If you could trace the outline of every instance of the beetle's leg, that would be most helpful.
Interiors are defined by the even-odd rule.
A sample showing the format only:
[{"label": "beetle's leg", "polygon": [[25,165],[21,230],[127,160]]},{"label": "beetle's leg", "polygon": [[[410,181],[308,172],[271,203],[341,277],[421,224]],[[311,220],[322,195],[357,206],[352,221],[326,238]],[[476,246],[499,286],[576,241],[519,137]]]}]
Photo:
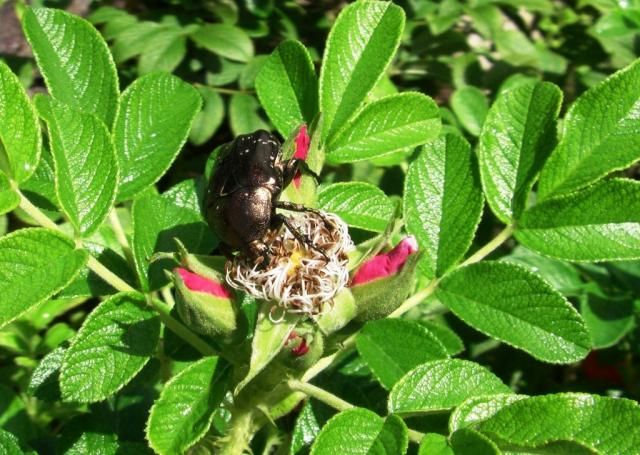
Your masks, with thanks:
[{"label": "beetle's leg", "polygon": [[258,265],[261,267],[266,266],[269,262],[269,256],[270,252],[268,246],[263,242],[259,240],[253,240],[247,244],[246,248],[247,254],[252,260],[254,265]]},{"label": "beetle's leg", "polygon": [[298,228],[291,223],[291,220],[285,216],[281,214],[276,214],[275,217],[276,219],[286,226],[286,227],[294,236],[299,242],[314,250],[322,255],[328,263],[330,261],[329,257],[319,248],[315,245],[307,235],[299,231]]},{"label": "beetle's leg", "polygon": [[304,173],[314,176],[318,181],[320,176],[310,169],[306,161],[296,158],[292,158],[292,159],[284,161],[283,180],[284,183],[283,188],[289,185],[295,176],[298,170],[304,171]]},{"label": "beetle's leg", "polygon": [[291,211],[300,212],[309,212],[314,214],[318,216],[322,219],[325,224],[334,225],[329,219],[327,219],[322,211],[304,206],[304,205],[291,202],[287,201],[276,201],[274,205],[278,208]]},{"label": "beetle's leg", "polygon": [[231,260],[233,257],[233,249],[227,244],[223,242],[219,242],[218,248],[221,254],[225,256],[226,259]]}]

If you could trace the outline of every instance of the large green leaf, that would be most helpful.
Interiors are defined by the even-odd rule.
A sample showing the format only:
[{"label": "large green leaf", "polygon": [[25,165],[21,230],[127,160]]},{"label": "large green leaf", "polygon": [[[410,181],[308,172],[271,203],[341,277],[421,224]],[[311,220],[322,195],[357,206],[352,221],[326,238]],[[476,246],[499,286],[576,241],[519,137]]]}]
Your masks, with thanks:
[{"label": "large green leaf", "polygon": [[139,198],[134,202],[132,211],[133,223],[133,231],[132,250],[136,267],[142,288],[146,290],[155,290],[166,284],[168,280],[163,271],[168,268],[176,265],[170,260],[148,261],[155,252],[176,252],[176,244],[174,239],[179,239],[191,253],[209,253],[214,245],[215,240],[209,228],[202,218],[200,211],[196,211],[189,207],[182,206],[175,199],[173,194],[168,194],[164,196],[149,195]]},{"label": "large green leaf", "polygon": [[120,163],[121,179],[118,200],[129,199],[156,182],[167,170],[177,155],[187,138],[193,119],[200,109],[201,99],[196,89],[173,75],[161,73],[152,73],[137,80],[122,93],[120,105],[114,128],[114,142]]},{"label": "large green leaf", "polygon": [[479,430],[505,446],[531,449],[541,447],[553,442],[574,442],[604,454],[636,454],[640,445],[640,407],[637,402],[622,398],[611,398],[579,393],[532,397],[515,402],[497,412],[494,416],[478,425]]},{"label": "large green leaf", "polygon": [[538,189],[540,198],[546,198],[555,193],[567,193],[593,182],[614,170],[625,168],[640,158],[640,136],[636,133],[640,127],[640,59],[628,67],[616,73],[579,97],[569,110],[563,122],[564,131],[561,141],[542,171]]},{"label": "large green leaf", "polygon": [[556,119],[561,105],[562,93],[558,87],[550,82],[524,83],[502,94],[491,108],[483,127],[479,143],[478,154],[483,187],[488,202],[493,211],[500,220],[508,224],[514,218],[518,218],[525,207],[529,193],[536,177],[554,146],[556,139]]},{"label": "large green leaf", "polygon": [[393,415],[383,418],[368,409],[354,408],[342,412],[330,419],[322,429],[312,447],[311,455],[325,455],[343,454],[347,455],[366,454],[401,454],[406,452],[408,445],[408,438],[407,429],[402,419]]},{"label": "large green leaf", "polygon": [[31,228],[18,230],[0,239],[0,328],[48,298],[69,284],[87,261],[88,255],[86,251],[76,248],[73,241],[56,232],[41,228]]},{"label": "large green leaf", "polygon": [[329,139],[342,127],[355,112],[364,100],[366,96],[383,74],[398,46],[404,26],[404,10],[391,2],[373,1],[355,3],[344,8],[333,26],[329,35],[322,64],[320,80],[320,105],[323,116],[322,138]]},{"label": "large green leaf", "polygon": [[207,432],[214,416],[214,412],[224,397],[227,391],[228,369],[227,365],[216,357],[208,357],[194,363],[167,382],[164,387],[160,396],[151,409],[146,430],[150,446],[161,455],[168,454],[183,453]]},{"label": "large green leaf", "polygon": [[59,9],[32,8],[26,10],[22,18],[24,31],[33,49],[37,61],[51,95],[56,99],[90,113],[94,114],[110,127],[116,114],[119,90],[116,69],[107,45],[93,26],[83,19]]},{"label": "large green leaf", "polygon": [[402,379],[395,384],[389,396],[388,406],[389,412],[407,414],[414,414],[446,411],[457,406],[469,397],[502,393],[509,393],[510,389],[498,378],[488,370],[476,363],[458,359],[450,359],[427,362],[408,372]]},{"label": "large green leaf", "polygon": [[395,211],[394,203],[377,187],[368,183],[360,182],[340,182],[331,185],[321,186],[318,195],[318,206],[322,209],[337,215],[350,226],[374,232],[383,232],[387,227]]},{"label": "large green leaf", "polygon": [[399,319],[382,319],[367,323],[359,333],[356,339],[356,346],[361,356],[384,387],[390,390],[396,382],[410,370],[427,361],[444,359],[448,358],[447,351],[440,341],[425,327],[414,321]]},{"label": "large green leaf", "polygon": [[118,164],[110,134],[103,122],[95,115],[78,110],[57,100],[38,96],[36,103],[40,116],[44,118],[48,126],[50,145],[55,165],[56,187],[57,198],[65,214],[78,233],[85,236],[95,231],[107,217],[115,198],[118,184]]},{"label": "large green leaf", "polygon": [[102,400],[114,394],[129,382],[143,367],[156,350],[160,333],[160,322],[158,316],[146,303],[144,295],[132,293],[121,293],[113,296],[99,305],[86,319],[65,354],[61,368],[60,385],[63,398],[68,401],[85,402],[93,402]]},{"label": "large green leaf", "polygon": [[439,109],[432,99],[420,93],[406,92],[382,98],[365,106],[341,133],[337,134],[326,144],[327,161],[334,163],[355,162],[380,157],[407,148],[421,145],[434,138],[438,135],[441,126]]},{"label": "large green leaf", "polygon": [[4,214],[11,211],[17,207],[20,203],[20,199],[17,193],[11,188],[10,183],[8,179],[3,172],[0,171],[0,215]]},{"label": "large green leaf", "polygon": [[421,249],[425,251],[425,257],[418,266],[427,277],[442,276],[463,257],[471,243],[482,212],[483,200],[479,179],[475,170],[475,164],[469,144],[458,135],[448,134],[424,146],[416,160],[410,164],[405,182],[404,203],[404,218],[408,232],[416,237]]},{"label": "large green leaf", "polygon": [[34,109],[19,80],[4,62],[0,61],[0,170],[4,171],[18,183],[28,179],[35,171],[40,157],[41,143],[40,126]]},{"label": "large green leaf", "polygon": [[515,236],[526,247],[545,255],[561,259],[576,261],[594,261],[632,259],[640,259],[640,182],[622,179],[612,179],[603,181],[571,194],[547,200],[525,211],[519,221]]},{"label": "large green leaf", "polygon": [[243,29],[227,24],[208,24],[201,27],[196,31],[190,35],[191,39],[204,48],[221,56],[234,60],[245,62],[249,61],[253,56],[254,51],[252,41]]},{"label": "large green leaf", "polygon": [[299,41],[285,41],[269,56],[258,74],[255,83],[258,96],[264,108],[272,122],[283,137],[287,137],[302,123],[311,124],[318,111],[318,82],[310,55],[306,48]]},{"label": "large green leaf", "polygon": [[480,262],[457,270],[443,279],[436,294],[439,300],[452,310],[454,314],[476,329],[497,339],[524,350],[536,358],[553,363],[570,363],[584,358],[591,348],[591,341],[583,320],[571,304],[538,275],[520,266],[504,262]]}]

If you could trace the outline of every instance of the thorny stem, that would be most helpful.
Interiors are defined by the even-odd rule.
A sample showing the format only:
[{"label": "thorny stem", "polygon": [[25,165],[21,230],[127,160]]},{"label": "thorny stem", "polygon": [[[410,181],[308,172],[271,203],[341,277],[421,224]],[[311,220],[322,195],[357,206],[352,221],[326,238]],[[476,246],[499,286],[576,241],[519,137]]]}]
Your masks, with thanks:
[{"label": "thorny stem", "polygon": [[[147,296],[147,301],[158,313],[160,318],[167,327],[205,356],[217,355],[216,351],[185,326],[170,315],[168,307],[160,301]],[[90,254],[87,265],[93,272],[119,292],[139,292],[106,267]],[[59,226],[46,216],[43,212],[30,202],[18,188],[14,185],[14,189],[20,198],[20,207],[37,222],[44,227],[57,231],[66,235]]]},{"label": "thorny stem", "polygon": [[[306,382],[294,379],[288,379],[287,384],[292,390],[301,392],[326,404],[339,411],[343,411],[356,407],[350,403],[323,389]],[[410,429],[408,431],[410,439],[414,442],[419,443],[424,436],[424,434]]]}]

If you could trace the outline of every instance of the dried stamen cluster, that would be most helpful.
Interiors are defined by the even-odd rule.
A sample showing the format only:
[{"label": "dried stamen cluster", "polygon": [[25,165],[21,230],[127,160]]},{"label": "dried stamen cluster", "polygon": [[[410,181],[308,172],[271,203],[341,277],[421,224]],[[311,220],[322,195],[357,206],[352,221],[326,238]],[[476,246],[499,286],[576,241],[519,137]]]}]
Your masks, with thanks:
[{"label": "dried stamen cluster", "polygon": [[345,223],[336,216],[328,213],[321,216],[308,211],[294,218],[294,222],[299,232],[307,236],[315,248],[311,248],[301,242],[284,225],[276,235],[269,246],[271,251],[268,264],[253,265],[244,255],[240,254],[226,264],[226,281],[233,287],[260,299],[276,302],[279,307],[289,312],[316,315],[321,312],[325,303],[330,302],[337,293],[346,285],[349,278],[347,266],[348,262],[347,254],[354,248]]}]

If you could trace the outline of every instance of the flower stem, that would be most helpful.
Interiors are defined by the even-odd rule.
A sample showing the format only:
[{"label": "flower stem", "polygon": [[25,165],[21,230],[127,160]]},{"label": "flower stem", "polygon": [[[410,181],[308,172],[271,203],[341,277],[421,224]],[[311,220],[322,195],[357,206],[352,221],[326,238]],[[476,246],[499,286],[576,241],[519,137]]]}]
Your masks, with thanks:
[{"label": "flower stem", "polygon": [[229,424],[229,431],[224,440],[224,444],[220,450],[221,455],[243,455],[247,452],[252,435],[252,415],[251,411],[240,409],[234,409]]},{"label": "flower stem", "polygon": [[469,265],[480,261],[497,249],[501,245],[509,238],[510,238],[514,231],[513,225],[508,225],[495,237],[485,245],[478,250],[471,256],[461,263],[459,267]]}]

